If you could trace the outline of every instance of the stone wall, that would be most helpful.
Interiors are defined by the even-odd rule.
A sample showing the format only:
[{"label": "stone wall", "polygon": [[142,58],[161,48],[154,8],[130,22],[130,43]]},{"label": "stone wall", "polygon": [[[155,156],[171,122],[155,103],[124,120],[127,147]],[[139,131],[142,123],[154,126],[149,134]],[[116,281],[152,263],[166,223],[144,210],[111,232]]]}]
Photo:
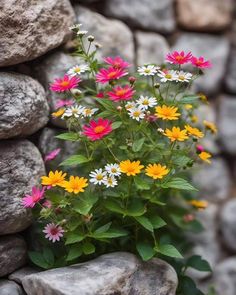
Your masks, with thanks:
[{"label": "stone wall", "polygon": [[[236,210],[235,187],[236,123],[236,40],[235,1],[231,0],[87,0],[45,0],[40,1],[12,0],[1,0],[0,25],[0,154],[0,277],[6,277],[12,272],[26,263],[26,244],[23,237],[25,229],[31,224],[32,214],[21,206],[21,197],[30,191],[31,186],[39,182],[40,176],[45,173],[44,155],[56,147],[61,146],[65,153],[62,157],[66,157],[77,148],[52,138],[64,128],[61,122],[51,121],[49,114],[55,107],[57,96],[48,89],[48,84],[80,60],[67,54],[71,51],[70,33],[68,27],[74,23],[83,23],[84,28],[94,35],[103,46],[101,53],[105,55],[120,55],[137,65],[147,62],[162,62],[166,53],[171,49],[191,50],[195,55],[203,55],[213,61],[213,69],[208,71],[204,78],[195,85],[197,91],[204,91],[209,97],[212,105],[201,107],[198,117],[216,122],[219,127],[218,137],[212,142],[206,141],[205,145],[214,155],[212,166],[203,166],[194,176],[195,182],[201,187],[201,196],[209,200],[210,204],[209,208],[199,214],[206,228],[205,232],[194,237],[195,243],[194,252],[202,255],[210,261],[214,270],[212,278],[207,274],[202,275],[194,273],[202,282],[203,288],[210,281],[215,282],[220,294],[234,295],[236,264],[236,233],[234,207]],[[10,294],[21,294],[18,287],[9,283],[15,291]]]}]

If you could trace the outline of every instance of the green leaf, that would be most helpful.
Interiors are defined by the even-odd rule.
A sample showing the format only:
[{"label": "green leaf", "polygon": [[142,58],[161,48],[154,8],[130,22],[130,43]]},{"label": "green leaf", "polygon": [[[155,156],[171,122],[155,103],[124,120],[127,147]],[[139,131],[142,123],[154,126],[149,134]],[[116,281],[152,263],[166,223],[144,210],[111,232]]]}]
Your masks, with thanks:
[{"label": "green leaf", "polygon": [[157,247],[159,248],[155,248],[156,251],[166,256],[172,257],[175,258],[183,258],[179,251],[172,245],[170,244],[161,244]]},{"label": "green leaf", "polygon": [[193,268],[199,271],[207,272],[211,272],[212,270],[209,264],[206,260],[202,259],[202,257],[198,255],[194,255],[187,259],[186,266]]},{"label": "green leaf", "polygon": [[84,193],[79,199],[74,200],[72,204],[73,210],[79,213],[79,214],[86,215],[89,213],[93,206],[97,201],[98,200],[98,196],[93,193],[93,194]]},{"label": "green leaf", "polygon": [[112,112],[115,110],[114,105],[111,101],[107,99],[103,99],[95,98],[95,100],[107,110],[111,111]]},{"label": "green leaf", "polygon": [[70,248],[69,252],[66,258],[66,261],[70,261],[75,259],[81,256],[82,254],[82,249],[81,245],[75,244],[77,245],[72,245]]},{"label": "green leaf", "polygon": [[172,160],[175,165],[182,167],[186,165],[191,159],[188,157],[184,155],[176,155],[172,157]]},{"label": "green leaf", "polygon": [[119,128],[122,124],[122,122],[120,121],[116,121],[118,122],[113,122],[112,125],[112,129],[114,130]]},{"label": "green leaf", "polygon": [[153,232],[153,226],[152,224],[147,217],[143,216],[137,216],[139,217],[134,217],[138,222],[139,223],[145,228],[149,231]]},{"label": "green leaf", "polygon": [[137,152],[141,150],[144,143],[145,142],[145,138],[140,138],[142,139],[135,140],[133,143],[132,148],[133,152]]},{"label": "green leaf", "polygon": [[179,286],[180,290],[180,294],[183,295],[204,295],[196,286],[195,282],[189,277],[187,276],[181,276],[180,279],[180,284]]},{"label": "green leaf", "polygon": [[64,140],[73,141],[77,141],[79,138],[79,134],[72,132],[68,132],[70,133],[63,133],[59,135],[55,136],[56,138]]},{"label": "green leaf", "polygon": [[43,251],[43,256],[46,262],[52,267],[54,264],[54,256],[53,251],[49,248],[44,248]]},{"label": "green leaf", "polygon": [[90,235],[92,237],[96,239],[100,239],[115,238],[125,236],[129,233],[128,232],[124,230],[120,229],[110,228],[109,230],[105,232],[97,233],[95,232]]},{"label": "green leaf", "polygon": [[133,199],[132,203],[130,204],[129,205],[126,211],[126,215],[135,217],[137,216],[141,216],[146,212],[146,208],[144,204],[139,200],[141,199]]},{"label": "green leaf", "polygon": [[60,192],[56,191],[58,192],[51,190],[47,190],[46,193],[47,199],[48,199],[54,203],[59,204],[62,199],[62,194],[61,196]]},{"label": "green leaf", "polygon": [[71,156],[65,160],[61,163],[60,162],[60,166],[77,166],[75,165],[86,163],[90,161],[91,160],[82,155],[74,155],[72,156]]},{"label": "green leaf", "polygon": [[189,96],[185,96],[179,100],[179,103],[182,104],[188,104],[195,103],[199,101],[199,96],[197,95],[187,95]]},{"label": "green leaf", "polygon": [[104,202],[104,206],[109,210],[113,212],[114,212],[125,215],[126,212],[125,211],[118,202],[114,200],[107,200]]},{"label": "green leaf", "polygon": [[134,177],[134,181],[137,188],[137,189],[142,190],[149,190],[150,188],[150,184],[139,176],[135,176],[137,177]]},{"label": "green leaf", "polygon": [[85,238],[85,235],[82,233],[78,231],[76,232],[71,232],[67,234],[66,239],[65,245],[73,244],[81,241]]},{"label": "green leaf", "polygon": [[102,226],[95,230],[95,233],[102,233],[107,231],[110,227],[112,223],[113,222],[110,222]]},{"label": "green leaf", "polygon": [[151,222],[154,229],[157,229],[162,227],[166,225],[167,224],[161,217],[157,216],[152,216],[150,217],[149,218],[150,222]]},{"label": "green leaf", "polygon": [[144,261],[146,261],[152,258],[155,254],[155,252],[151,245],[150,245],[147,243],[142,242],[138,242],[136,246],[138,252],[141,257]]},{"label": "green leaf", "polygon": [[84,243],[82,247],[83,251],[84,254],[87,255],[91,254],[95,252],[95,247],[92,243],[88,242],[87,242],[85,243]]},{"label": "green leaf", "polygon": [[32,262],[36,265],[44,269],[48,269],[50,266],[45,259],[42,253],[41,253],[34,251],[30,251],[29,254],[29,256]]},{"label": "green leaf", "polygon": [[198,190],[189,183],[189,182],[184,179],[177,177],[171,179],[165,183],[161,184],[161,187],[164,188],[172,188],[182,190],[196,191]]}]

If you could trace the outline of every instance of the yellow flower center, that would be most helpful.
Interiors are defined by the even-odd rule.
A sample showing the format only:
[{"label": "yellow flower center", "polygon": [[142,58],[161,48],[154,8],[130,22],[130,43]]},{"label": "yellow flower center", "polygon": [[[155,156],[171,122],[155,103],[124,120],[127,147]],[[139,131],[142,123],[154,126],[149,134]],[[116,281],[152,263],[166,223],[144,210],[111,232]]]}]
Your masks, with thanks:
[{"label": "yellow flower center", "polygon": [[142,104],[145,105],[149,105],[149,101],[146,99],[144,100],[143,100]]},{"label": "yellow flower center", "polygon": [[170,79],[172,78],[172,75],[170,74],[165,74],[165,78]]},{"label": "yellow flower center", "polygon": [[116,72],[114,71],[115,72],[111,72],[108,74],[108,78],[111,79],[115,77],[116,76]]},{"label": "yellow flower center", "polygon": [[72,109],[72,113],[75,114],[79,113],[78,112],[78,110],[76,109]]},{"label": "yellow flower center", "polygon": [[141,113],[140,111],[135,111],[133,114],[134,117],[139,117]]},{"label": "yellow flower center", "polygon": [[104,178],[102,174],[98,174],[96,177],[97,180],[102,180]]},{"label": "yellow flower center", "polygon": [[116,168],[112,168],[111,171],[112,173],[116,173],[117,171],[117,169]]},{"label": "yellow flower center", "polygon": [[152,71],[149,69],[145,69],[144,72],[146,73],[150,73]]},{"label": "yellow flower center", "polygon": [[180,55],[178,56],[177,56],[174,58],[178,61],[184,60],[182,59],[184,58]]},{"label": "yellow flower center", "polygon": [[100,133],[104,131],[105,127],[101,125],[100,126],[96,126],[94,129],[95,134],[96,133]]},{"label": "yellow flower center", "polygon": [[116,93],[117,96],[123,96],[126,92],[126,90],[124,89],[120,89],[122,90],[117,90]]},{"label": "yellow flower center", "polygon": [[91,109],[85,109],[85,113],[86,115],[90,115],[92,113]]},{"label": "yellow flower center", "polygon": [[74,71],[77,73],[80,73],[81,70],[80,67],[77,67],[77,69],[76,67]]},{"label": "yellow flower center", "polygon": [[179,79],[181,80],[185,80],[185,77],[183,75],[179,75]]}]

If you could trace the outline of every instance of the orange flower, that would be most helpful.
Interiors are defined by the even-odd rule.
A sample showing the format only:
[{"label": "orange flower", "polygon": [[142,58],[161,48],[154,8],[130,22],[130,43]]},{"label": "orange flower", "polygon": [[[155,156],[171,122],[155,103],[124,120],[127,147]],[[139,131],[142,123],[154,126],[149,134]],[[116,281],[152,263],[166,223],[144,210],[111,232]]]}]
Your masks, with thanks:
[{"label": "orange flower", "polygon": [[155,108],[156,112],[155,114],[157,118],[160,118],[164,120],[178,120],[178,118],[181,114],[177,112],[178,110],[178,108],[173,106],[169,106],[163,105],[164,106],[159,106]]},{"label": "orange flower", "polygon": [[172,142],[177,141],[183,141],[189,138],[187,135],[187,130],[182,130],[178,127],[173,127],[172,130],[168,129],[166,129],[164,135],[168,137]]}]

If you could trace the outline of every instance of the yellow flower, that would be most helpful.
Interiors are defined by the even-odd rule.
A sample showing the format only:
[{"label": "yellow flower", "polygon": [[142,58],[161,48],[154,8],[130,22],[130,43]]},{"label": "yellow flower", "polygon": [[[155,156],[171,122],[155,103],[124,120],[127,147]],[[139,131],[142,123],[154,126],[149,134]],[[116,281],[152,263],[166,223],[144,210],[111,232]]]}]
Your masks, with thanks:
[{"label": "yellow flower", "polygon": [[197,123],[199,120],[197,116],[196,115],[192,115],[190,118],[192,122],[193,123]]},{"label": "yellow flower", "polygon": [[60,117],[64,114],[65,110],[66,109],[61,108],[55,112],[52,113],[52,116],[55,117]]},{"label": "yellow flower", "polygon": [[208,101],[207,96],[202,93],[200,93],[198,94],[201,101],[207,104],[208,104]]},{"label": "yellow flower", "polygon": [[191,200],[189,203],[196,208],[201,209],[206,209],[208,206],[208,202],[203,200]]},{"label": "yellow flower", "polygon": [[141,165],[140,166],[140,161],[134,161],[126,160],[121,162],[120,163],[120,168],[121,172],[126,174],[128,176],[135,176],[135,175],[140,173],[142,168],[145,166]]},{"label": "yellow flower", "polygon": [[148,176],[153,178],[154,179],[161,179],[166,175],[168,174],[170,170],[165,167],[167,166],[163,166],[160,164],[150,164],[146,167],[145,172],[146,170],[146,175],[148,175]]},{"label": "yellow flower", "polygon": [[188,134],[193,135],[195,137],[200,138],[204,137],[203,131],[202,133],[198,128],[191,127],[190,125],[185,125],[185,129],[186,129]]},{"label": "yellow flower", "polygon": [[210,153],[203,151],[198,155],[199,157],[199,158],[206,162],[210,164],[212,162],[208,159],[212,157]]},{"label": "yellow flower", "polygon": [[209,129],[212,133],[216,134],[218,130],[215,124],[211,122],[204,120],[203,123],[207,129]]},{"label": "yellow flower", "polygon": [[169,106],[163,105],[164,106],[159,106],[155,108],[156,112],[155,114],[157,118],[160,118],[164,120],[178,120],[178,118],[180,115],[180,113],[177,113],[178,109],[178,108],[173,106]]},{"label": "yellow flower", "polygon": [[187,135],[187,130],[182,130],[178,127],[173,127],[172,130],[168,129],[166,129],[164,135],[168,137],[172,142],[175,141],[183,141],[189,138]]},{"label": "yellow flower", "polygon": [[43,176],[41,177],[42,185],[53,186],[53,187],[58,186],[63,186],[65,179],[66,173],[61,172],[63,171],[57,171],[57,170],[54,172],[50,171],[48,176]]},{"label": "yellow flower", "polygon": [[65,188],[65,190],[71,193],[77,194],[81,192],[84,192],[84,188],[88,186],[87,179],[83,177],[74,176],[70,176],[70,177],[69,181],[65,181],[63,184],[63,188]]},{"label": "yellow flower", "polygon": [[186,104],[185,107],[186,110],[189,110],[193,108],[194,107],[190,104]]}]

